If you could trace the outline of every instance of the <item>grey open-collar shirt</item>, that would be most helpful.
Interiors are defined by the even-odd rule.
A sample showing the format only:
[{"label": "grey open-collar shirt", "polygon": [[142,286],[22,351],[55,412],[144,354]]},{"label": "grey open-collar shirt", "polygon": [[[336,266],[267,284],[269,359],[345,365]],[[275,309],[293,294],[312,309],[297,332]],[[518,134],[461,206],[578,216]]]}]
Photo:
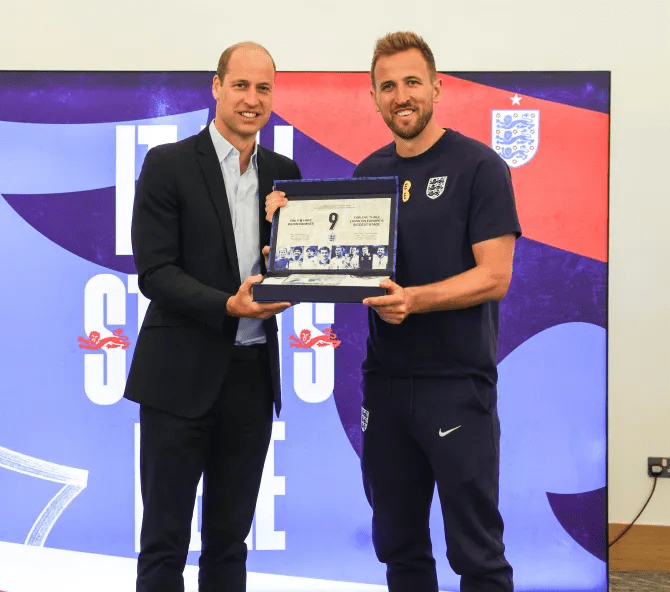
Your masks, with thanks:
[{"label": "grey open-collar shirt", "polygon": [[[259,189],[257,159],[257,144],[255,144],[249,165],[244,173],[240,175],[240,152],[221,135],[212,120],[209,127],[210,133],[223,175],[234,231],[240,276],[243,281],[250,276],[261,273],[261,259],[259,220]],[[240,318],[236,339],[236,345],[249,345],[267,342],[261,319]]]}]

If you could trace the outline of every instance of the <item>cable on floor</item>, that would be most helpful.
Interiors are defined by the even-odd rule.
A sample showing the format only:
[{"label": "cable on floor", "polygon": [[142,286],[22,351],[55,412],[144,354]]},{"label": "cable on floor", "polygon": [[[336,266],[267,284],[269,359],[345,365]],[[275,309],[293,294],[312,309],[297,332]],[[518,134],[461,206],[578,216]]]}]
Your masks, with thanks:
[{"label": "cable on floor", "polygon": [[641,510],[633,520],[613,541],[609,543],[608,547],[611,547],[623,537],[632,527],[643,512],[647,506],[653,495],[657,484],[658,476],[654,476],[654,480],[652,489],[650,494],[647,500]]}]

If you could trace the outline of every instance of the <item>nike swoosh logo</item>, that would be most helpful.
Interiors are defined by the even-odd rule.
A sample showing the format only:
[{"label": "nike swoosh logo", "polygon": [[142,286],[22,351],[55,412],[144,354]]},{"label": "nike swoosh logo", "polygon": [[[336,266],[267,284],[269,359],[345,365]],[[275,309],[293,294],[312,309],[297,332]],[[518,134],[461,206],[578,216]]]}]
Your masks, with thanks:
[{"label": "nike swoosh logo", "polygon": [[456,430],[460,428],[461,427],[459,424],[459,426],[443,432],[440,428],[438,432],[438,433],[440,437],[443,437]]}]

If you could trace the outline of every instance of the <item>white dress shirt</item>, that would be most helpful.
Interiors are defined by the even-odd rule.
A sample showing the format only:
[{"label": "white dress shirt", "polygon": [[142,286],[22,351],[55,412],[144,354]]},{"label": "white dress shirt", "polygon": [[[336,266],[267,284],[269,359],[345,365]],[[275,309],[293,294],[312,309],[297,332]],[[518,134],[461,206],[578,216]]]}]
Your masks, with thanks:
[{"label": "white dress shirt", "polygon": [[[240,170],[240,152],[221,135],[212,121],[209,127],[210,133],[223,175],[234,232],[240,276],[243,283],[249,276],[261,273],[261,258],[259,219],[259,190],[257,160],[257,145],[255,145],[247,170],[241,175]],[[266,342],[265,330],[260,319],[240,318],[235,345],[248,345]]]}]

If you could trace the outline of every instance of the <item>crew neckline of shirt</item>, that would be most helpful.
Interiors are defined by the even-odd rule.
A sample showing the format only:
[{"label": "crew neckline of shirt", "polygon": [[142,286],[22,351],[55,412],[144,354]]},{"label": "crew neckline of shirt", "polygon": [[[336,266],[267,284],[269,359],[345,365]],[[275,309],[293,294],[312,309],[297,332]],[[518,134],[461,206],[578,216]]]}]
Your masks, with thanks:
[{"label": "crew neckline of shirt", "polygon": [[[228,141],[216,128],[214,120],[213,119],[209,126],[210,135],[212,139],[219,164],[222,164],[232,151],[238,155],[240,154],[239,150]],[[255,142],[250,161],[256,169],[258,144],[259,143]]]},{"label": "crew neckline of shirt", "polygon": [[402,157],[397,152],[395,142],[393,144],[393,155],[402,162],[416,162],[431,155],[443,142],[447,141],[447,137],[451,137],[454,131],[449,128],[443,128],[444,132],[436,142],[423,152],[414,156]]}]

